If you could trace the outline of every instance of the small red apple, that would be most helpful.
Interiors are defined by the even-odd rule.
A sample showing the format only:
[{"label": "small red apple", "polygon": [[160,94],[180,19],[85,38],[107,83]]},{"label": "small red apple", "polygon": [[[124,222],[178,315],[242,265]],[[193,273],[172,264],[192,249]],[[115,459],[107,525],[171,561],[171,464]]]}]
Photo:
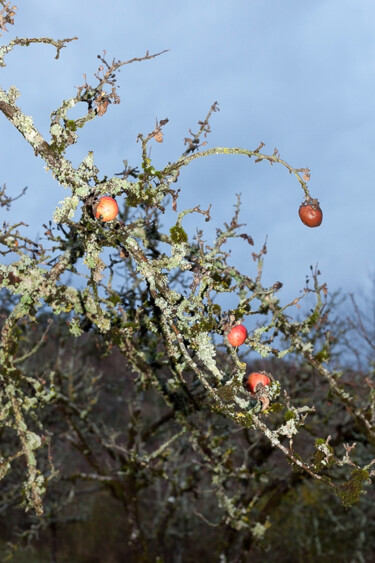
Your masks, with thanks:
[{"label": "small red apple", "polygon": [[270,378],[266,375],[262,373],[257,372],[253,372],[249,374],[244,383],[246,388],[250,393],[255,394],[256,391],[259,384],[263,385],[264,386],[268,386],[271,382]]},{"label": "small red apple", "polygon": [[322,222],[323,217],[323,213],[319,205],[318,200],[314,199],[315,200],[310,200],[303,203],[299,208],[299,215],[302,222],[309,227],[313,228],[319,226]]},{"label": "small red apple", "polygon": [[247,330],[245,326],[241,324],[233,327],[229,333],[228,333],[227,337],[229,341],[232,346],[237,347],[243,344],[247,337]]},{"label": "small red apple", "polygon": [[115,200],[111,197],[107,196],[102,196],[94,207],[93,211],[96,218],[103,222],[107,222],[113,220],[117,216],[118,212],[118,206]]}]

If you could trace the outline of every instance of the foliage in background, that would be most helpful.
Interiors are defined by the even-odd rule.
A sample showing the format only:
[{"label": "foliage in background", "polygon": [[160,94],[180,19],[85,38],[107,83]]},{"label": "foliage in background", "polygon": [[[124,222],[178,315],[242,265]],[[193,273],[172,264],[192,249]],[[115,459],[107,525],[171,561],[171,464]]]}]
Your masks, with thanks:
[{"label": "foliage in background", "polygon": [[[359,378],[339,367],[334,354],[343,337],[334,317],[334,302],[314,267],[303,294],[285,306],[278,298],[281,282],[265,287],[261,278],[266,246],[252,251],[253,241],[240,222],[240,197],[232,216],[208,246],[200,229],[191,240],[183,226],[186,215],[199,213],[210,222],[210,208],[178,209],[180,171],[194,160],[220,154],[247,155],[252,161],[283,165],[298,182],[306,202],[313,202],[308,189],[309,169],[291,167],[277,152],[262,153],[263,143],[253,150],[227,147],[206,148],[212,114],[219,109],[216,101],[194,134],[190,129],[181,156],[158,171],[151,162],[150,145],[162,142],[168,119],[158,120],[150,133],[139,136],[141,169],[124,162],[124,170],[110,178],[100,175],[91,151],[76,168],[67,158],[68,147],[78,141],[80,129],[93,119],[103,118],[120,100],[116,84],[118,70],[125,65],[161,55],[146,53],[144,57],[121,61],[102,55],[93,86],[86,81],[51,114],[50,137],[45,139],[17,104],[19,93],[14,85],[7,91],[0,88],[0,110],[44,162],[58,183],[69,191],[45,227],[43,242],[29,239],[24,223],[3,223],[0,233],[1,340],[0,345],[0,476],[3,480],[0,510],[15,525],[25,526],[23,536],[32,542],[40,534],[50,534],[53,559],[57,558],[59,530],[77,521],[81,525],[110,494],[122,511],[121,545],[134,560],[167,560],[177,553],[184,562],[212,554],[212,560],[238,560],[256,556],[259,550],[282,549],[291,557],[303,559],[337,553],[330,543],[333,534],[327,534],[328,523],[340,530],[348,507],[353,515],[372,513],[370,495],[362,496],[374,474],[375,398],[372,372]],[[246,373],[263,369],[272,375],[273,381],[266,391],[266,405],[242,386]],[[231,239],[240,237],[255,263],[252,277],[230,265]],[[0,48],[0,65],[13,48],[39,42],[54,45],[58,54],[73,39],[17,38]],[[92,209],[103,194],[117,199],[121,213],[108,224],[96,219]],[[225,335],[238,322],[253,326],[241,351],[231,347]],[[361,535],[350,540],[351,552],[365,557],[372,548]],[[1,29],[14,22],[15,8],[2,0]],[[176,214],[175,225],[165,233],[161,217],[168,207]],[[5,210],[17,199],[3,187],[0,191],[0,206]],[[68,112],[75,106],[82,107],[82,117],[71,119]],[[282,539],[287,532],[295,541],[285,550]],[[17,557],[18,542],[11,540],[9,556]],[[230,310],[223,306],[228,294],[235,304]],[[304,315],[300,304],[306,299],[311,307]],[[206,541],[197,544],[196,539],[204,528]],[[251,350],[251,365],[245,362],[245,352]]]}]

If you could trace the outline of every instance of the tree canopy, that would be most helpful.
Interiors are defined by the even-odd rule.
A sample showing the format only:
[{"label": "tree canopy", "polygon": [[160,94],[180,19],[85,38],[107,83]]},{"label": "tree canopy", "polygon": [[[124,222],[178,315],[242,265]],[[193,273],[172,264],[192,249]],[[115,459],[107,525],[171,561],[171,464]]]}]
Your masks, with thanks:
[{"label": "tree canopy", "polygon": [[[4,220],[0,232],[0,321],[1,441],[0,445],[1,513],[22,529],[21,537],[34,541],[36,532],[51,533],[53,557],[57,557],[56,529],[73,522],[81,523],[116,502],[111,532],[125,534],[127,552],[137,560],[168,560],[176,549],[184,553],[184,562],[212,554],[212,560],[246,560],[247,556],[264,558],[270,546],[285,553],[284,561],[337,553],[337,546],[366,558],[374,546],[358,535],[363,515],[372,514],[371,495],[365,493],[374,476],[375,404],[373,373],[368,361],[363,371],[350,372],[337,353],[353,327],[337,322],[335,295],[330,295],[317,267],[312,267],[304,291],[286,305],[279,297],[282,282],[263,285],[262,274],[267,245],[255,250],[253,240],[240,219],[240,195],[234,211],[209,245],[201,228],[192,236],[184,226],[186,216],[198,214],[211,222],[211,208],[179,208],[180,171],[198,159],[213,159],[217,154],[249,157],[249,166],[262,162],[287,168],[291,176],[291,189],[298,191],[319,227],[319,202],[309,192],[310,169],[291,166],[276,150],[264,153],[264,143],[254,143],[254,148],[209,147],[210,120],[219,107],[217,101],[189,132],[179,158],[156,170],[149,151],[153,143],[162,143],[169,119],[158,119],[147,134],[139,134],[140,167],[122,162],[123,170],[109,178],[100,172],[90,151],[76,168],[67,156],[71,145],[79,142],[79,131],[95,119],[103,119],[120,101],[117,83],[119,69],[133,62],[151,60],[163,53],[147,54],[123,61],[100,55],[98,72],[69,95],[51,115],[49,137],[45,138],[18,104],[18,88],[0,89],[0,112],[16,128],[67,194],[43,229],[43,239],[34,240],[21,220],[11,225]],[[55,46],[57,59],[74,38],[42,38],[16,38],[0,48],[0,66],[12,50],[40,43]],[[242,239],[245,254],[253,259],[253,275],[231,265],[230,246],[235,238]],[[2,0],[1,31],[14,24],[17,8]],[[0,207],[5,212],[19,196],[4,184],[0,192]],[[247,328],[243,345],[233,347],[227,336],[239,324]],[[167,210],[175,215],[174,226],[164,231],[163,216]],[[250,373],[262,374],[259,385],[251,389],[247,383]],[[99,203],[116,204],[113,218]],[[9,556],[16,557],[17,542],[8,543]],[[335,537],[330,527],[347,532],[345,539]],[[359,337],[372,341],[364,325]],[[72,108],[79,108],[81,117],[71,118]],[[196,541],[202,529],[206,540]],[[310,225],[304,209],[302,221]],[[294,541],[285,546],[286,535]]]}]

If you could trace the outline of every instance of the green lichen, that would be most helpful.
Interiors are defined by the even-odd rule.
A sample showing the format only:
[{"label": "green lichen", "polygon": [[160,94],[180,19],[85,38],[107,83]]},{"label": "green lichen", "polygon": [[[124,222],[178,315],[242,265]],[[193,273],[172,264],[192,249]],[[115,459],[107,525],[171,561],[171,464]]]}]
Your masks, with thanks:
[{"label": "green lichen", "polygon": [[363,484],[369,480],[369,474],[366,470],[362,469],[356,469],[351,473],[351,477],[349,481],[341,485],[336,487],[336,493],[339,498],[344,506],[348,508],[358,502],[360,498],[361,494],[365,494],[365,491],[363,489]]},{"label": "green lichen", "polygon": [[96,325],[100,332],[105,333],[109,331],[111,326],[111,324],[109,316],[103,313],[99,316],[97,316],[96,321]]},{"label": "green lichen", "polygon": [[315,446],[317,450],[314,455],[314,464],[316,471],[320,471],[324,468],[328,468],[334,464],[334,455],[333,449],[327,442],[327,441],[321,438],[317,438],[315,442]]},{"label": "green lichen", "polygon": [[263,358],[267,357],[272,354],[272,349],[269,345],[262,342],[261,339],[262,334],[268,330],[266,326],[264,327],[260,327],[254,330],[253,334],[250,340],[250,343],[254,350]]},{"label": "green lichen", "polygon": [[280,394],[281,390],[280,382],[276,381],[271,381],[270,385],[266,387],[267,391],[267,395],[270,400],[271,401],[275,400]]},{"label": "green lichen", "polygon": [[136,207],[141,204],[148,207],[152,207],[156,205],[164,196],[162,194],[158,194],[155,190],[149,187],[143,190],[141,184],[133,184],[131,193],[127,193],[127,205],[131,207]]},{"label": "green lichen", "polygon": [[68,197],[63,200],[59,202],[59,207],[56,208],[53,214],[53,219],[56,223],[60,223],[67,219],[73,219],[76,209],[79,203],[79,199],[76,195],[71,197]]},{"label": "green lichen", "polygon": [[279,413],[283,411],[284,407],[281,403],[273,403],[273,404],[269,406],[268,411],[271,412]]},{"label": "green lichen", "polygon": [[253,425],[253,417],[251,413],[255,414],[261,410],[261,404],[257,401],[256,400],[256,405],[258,405],[258,408],[254,407],[255,408],[251,408],[250,412],[244,413],[241,412],[236,414],[235,417],[238,423],[242,427],[251,428]]},{"label": "green lichen", "polygon": [[209,318],[204,318],[206,319],[201,320],[193,325],[190,330],[192,336],[195,336],[203,332],[211,332],[213,329],[215,325],[215,321],[213,319]]},{"label": "green lichen", "polygon": [[254,537],[258,540],[263,540],[265,534],[267,530],[271,525],[268,521],[265,524],[258,522],[252,526],[251,530]]},{"label": "green lichen", "polygon": [[240,320],[251,312],[251,308],[249,304],[244,304],[246,305],[242,305],[238,306],[234,312],[235,319],[236,321]]},{"label": "green lichen", "polygon": [[64,123],[66,129],[67,129],[74,132],[75,131],[77,130],[77,125],[75,121],[73,120],[66,120]]},{"label": "green lichen", "polygon": [[126,202],[129,207],[135,207],[140,204],[141,204],[143,200],[142,196],[136,193],[131,193],[127,195],[127,199]]},{"label": "green lichen", "polygon": [[189,240],[187,234],[181,226],[181,225],[177,224],[176,225],[170,228],[170,233],[172,242],[175,244],[185,243]]},{"label": "green lichen", "polygon": [[231,402],[233,399],[237,391],[237,386],[235,382],[231,383],[223,386],[217,389],[217,393],[220,398],[221,399],[226,402]]},{"label": "green lichen", "polygon": [[310,316],[306,321],[307,326],[310,328],[314,326],[318,321],[320,316],[320,311],[316,309],[313,312]]},{"label": "green lichen", "polygon": [[223,274],[225,275],[221,275],[217,272],[212,274],[211,278],[213,282],[214,282],[213,287],[216,291],[227,290],[230,288],[232,281],[231,277],[229,275]]},{"label": "green lichen", "polygon": [[293,453],[294,457],[300,464],[297,463],[293,460],[289,458],[287,460],[291,467],[293,472],[296,473],[304,473],[303,464],[303,460],[301,456],[301,455],[294,451]]},{"label": "green lichen", "polygon": [[216,377],[218,381],[221,381],[223,376],[218,368],[215,360],[216,354],[216,350],[213,344],[210,336],[208,332],[204,332],[199,334],[196,338],[192,338],[191,342],[197,351],[197,354],[199,358],[204,364],[209,371]]},{"label": "green lichen", "polygon": [[327,347],[324,346],[315,356],[315,360],[320,363],[323,363],[328,361],[330,357],[329,351]]},{"label": "green lichen", "polygon": [[80,326],[80,322],[79,318],[75,317],[76,318],[72,318],[69,324],[69,330],[72,335],[76,337],[78,337],[82,335],[83,333],[83,331]]},{"label": "green lichen", "polygon": [[221,313],[221,309],[220,305],[216,304],[213,304],[211,308],[212,314],[219,316]]}]

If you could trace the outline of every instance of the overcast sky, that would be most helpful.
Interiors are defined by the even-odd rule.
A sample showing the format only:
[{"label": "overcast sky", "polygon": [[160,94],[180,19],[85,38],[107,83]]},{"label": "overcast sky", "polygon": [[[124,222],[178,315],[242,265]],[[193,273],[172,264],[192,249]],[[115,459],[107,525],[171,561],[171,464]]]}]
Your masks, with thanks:
[{"label": "overcast sky", "polygon": [[[57,62],[52,46],[32,45],[27,48],[17,47],[6,59],[7,67],[1,70],[1,86],[7,88],[14,83],[21,92],[20,105],[48,140],[50,113],[75,92],[85,73],[89,81],[99,65],[96,55],[106,50],[109,57],[124,60],[165,49],[171,50],[156,59],[124,67],[119,75],[121,105],[112,105],[104,116],[87,124],[77,145],[69,149],[67,155],[76,166],[92,149],[101,174],[110,176],[121,171],[124,158],[132,165],[140,164],[140,146],[135,141],[139,132],[147,133],[153,129],[156,119],[169,118],[163,144],[151,147],[156,168],[176,159],[184,149],[183,141],[189,129],[197,130],[197,121],[203,119],[214,101],[219,101],[220,111],[212,116],[208,147],[225,146],[255,149],[262,140],[268,153],[277,148],[282,158],[294,166],[311,168],[310,192],[320,200],[324,215],[322,226],[313,230],[302,225],[297,214],[304,194],[296,180],[281,167],[254,163],[246,157],[215,156],[194,162],[181,174],[179,208],[212,204],[212,225],[208,225],[197,215],[188,227],[205,227],[207,243],[211,242],[216,228],[229,219],[238,193],[243,193],[241,218],[255,242],[255,251],[261,248],[268,234],[268,252],[264,267],[264,283],[271,284],[278,280],[284,283],[283,299],[293,299],[302,288],[310,265],[318,263],[329,290],[364,291],[374,268],[373,250],[375,201],[373,156],[375,148],[375,3],[371,0],[231,0],[192,0],[188,2],[139,0],[125,1],[32,0],[19,3],[15,26],[2,36],[2,44],[14,37],[80,37],[63,50]],[[14,195],[28,185],[27,196],[15,203],[11,213],[4,212],[3,219],[29,222],[33,232],[43,232],[39,225],[48,221],[58,202],[70,194],[53,181],[22,136],[0,115],[1,145],[0,157],[1,179]],[[240,240],[233,245],[233,262],[251,274],[256,271],[250,255],[253,249]],[[173,219],[165,217],[169,227]]]}]

